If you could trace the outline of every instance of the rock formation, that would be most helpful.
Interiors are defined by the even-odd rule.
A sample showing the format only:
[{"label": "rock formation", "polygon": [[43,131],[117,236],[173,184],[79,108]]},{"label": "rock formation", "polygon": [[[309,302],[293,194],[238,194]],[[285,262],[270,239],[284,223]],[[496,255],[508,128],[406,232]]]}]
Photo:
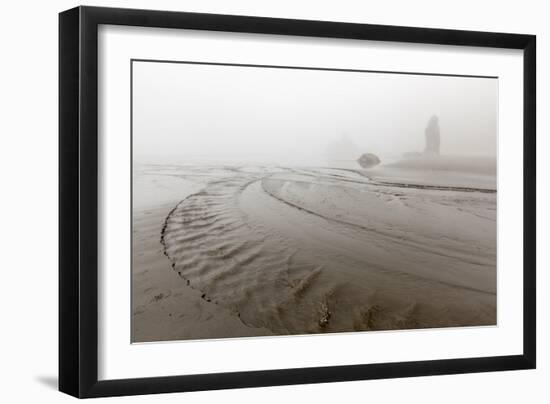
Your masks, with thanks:
[{"label": "rock formation", "polygon": [[375,155],[371,153],[366,153],[361,155],[359,159],[357,160],[359,164],[360,164],[362,168],[370,168],[380,164],[381,160]]},{"label": "rock formation", "polygon": [[440,155],[440,130],[437,116],[433,115],[428,122],[427,126],[425,130],[425,135],[426,143],[424,153],[428,155]]}]

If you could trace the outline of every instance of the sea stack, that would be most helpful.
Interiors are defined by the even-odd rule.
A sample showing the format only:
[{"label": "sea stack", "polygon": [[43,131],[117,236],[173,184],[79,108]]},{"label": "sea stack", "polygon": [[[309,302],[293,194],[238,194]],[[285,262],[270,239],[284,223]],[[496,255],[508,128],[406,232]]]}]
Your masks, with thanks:
[{"label": "sea stack", "polygon": [[381,163],[380,159],[375,155],[371,153],[366,153],[361,155],[359,159],[357,160],[361,167],[366,169],[367,168],[371,168]]},{"label": "sea stack", "polygon": [[425,135],[426,143],[424,153],[427,155],[440,155],[440,130],[437,116],[433,115],[428,122],[427,126],[425,130]]}]

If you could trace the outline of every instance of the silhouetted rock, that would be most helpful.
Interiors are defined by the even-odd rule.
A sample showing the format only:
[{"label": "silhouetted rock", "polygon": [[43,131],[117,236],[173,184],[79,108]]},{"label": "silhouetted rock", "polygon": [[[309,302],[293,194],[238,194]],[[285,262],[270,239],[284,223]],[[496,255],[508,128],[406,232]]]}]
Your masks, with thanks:
[{"label": "silhouetted rock", "polygon": [[437,116],[433,115],[430,119],[426,128],[425,131],[426,144],[424,152],[425,154],[436,155],[440,155],[440,130]]},{"label": "silhouetted rock", "polygon": [[360,164],[362,168],[370,168],[380,164],[381,160],[375,155],[371,153],[366,153],[362,155],[361,155],[359,159],[357,160],[359,164]]}]

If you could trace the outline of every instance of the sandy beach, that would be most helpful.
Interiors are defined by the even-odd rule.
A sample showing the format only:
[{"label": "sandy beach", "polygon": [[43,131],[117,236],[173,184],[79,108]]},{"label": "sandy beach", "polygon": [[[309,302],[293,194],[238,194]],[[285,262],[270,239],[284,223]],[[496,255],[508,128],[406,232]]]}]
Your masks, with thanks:
[{"label": "sandy beach", "polygon": [[341,167],[306,167],[203,162],[174,165],[135,165],[134,170],[132,313],[132,342],[274,335],[485,325],[496,325],[496,182],[494,173],[411,169],[390,165],[364,170]]}]

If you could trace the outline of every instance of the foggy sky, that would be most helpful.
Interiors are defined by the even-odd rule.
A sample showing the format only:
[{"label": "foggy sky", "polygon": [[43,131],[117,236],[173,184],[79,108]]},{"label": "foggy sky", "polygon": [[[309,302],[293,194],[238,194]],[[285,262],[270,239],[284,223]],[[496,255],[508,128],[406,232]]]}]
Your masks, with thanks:
[{"label": "foggy sky", "polygon": [[424,130],[430,117],[438,115],[441,132],[441,154],[496,155],[498,79],[494,79],[302,70],[139,62],[133,62],[133,141],[134,159],[193,158],[234,159],[282,163],[288,161],[318,162],[326,158],[358,158],[358,153],[369,152],[384,156],[424,150]]}]

